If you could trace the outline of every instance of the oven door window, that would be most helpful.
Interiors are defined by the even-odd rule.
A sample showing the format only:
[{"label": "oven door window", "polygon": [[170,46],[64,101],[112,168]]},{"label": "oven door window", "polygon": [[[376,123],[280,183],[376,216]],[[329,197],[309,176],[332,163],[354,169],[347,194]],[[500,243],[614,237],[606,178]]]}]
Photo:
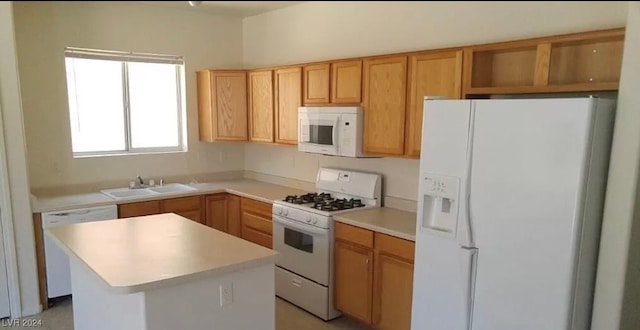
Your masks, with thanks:
[{"label": "oven door window", "polygon": [[284,227],[284,243],[296,249],[309,253],[313,253],[313,236],[304,233],[296,230]]},{"label": "oven door window", "polygon": [[319,145],[332,146],[334,145],[333,136],[334,132],[333,131],[335,127],[331,124],[311,123],[307,123],[302,127],[303,131],[304,142],[315,144]]}]

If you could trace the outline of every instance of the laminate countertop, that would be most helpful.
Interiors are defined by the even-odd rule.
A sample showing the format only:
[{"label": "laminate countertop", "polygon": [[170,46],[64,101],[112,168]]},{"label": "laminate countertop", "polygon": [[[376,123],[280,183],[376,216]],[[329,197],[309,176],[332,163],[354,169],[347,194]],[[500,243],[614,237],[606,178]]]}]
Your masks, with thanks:
[{"label": "laminate countertop", "polygon": [[147,216],[128,218],[127,221],[117,220],[99,221],[53,227],[46,231],[47,235],[63,248],[67,254],[78,259],[102,280],[110,291],[118,293],[130,293],[212,277],[274,262],[278,253],[272,250],[211,228],[174,214],[158,214]]},{"label": "laminate countertop", "polygon": [[34,213],[66,210],[99,206],[122,204],[154,200],[227,192],[233,194],[267,203],[273,203],[273,201],[282,199],[288,195],[300,195],[310,192],[307,191],[274,184],[247,179],[220,181],[206,183],[188,184],[194,190],[166,193],[159,195],[150,195],[122,198],[116,200],[100,192],[93,192],[77,194],[38,196],[33,196],[32,203],[32,208]]},{"label": "laminate countertop", "polygon": [[391,208],[374,208],[361,211],[356,211],[339,214],[334,216],[335,221],[341,222],[347,224],[381,233],[412,241],[415,241],[416,227],[416,213],[409,212]]}]

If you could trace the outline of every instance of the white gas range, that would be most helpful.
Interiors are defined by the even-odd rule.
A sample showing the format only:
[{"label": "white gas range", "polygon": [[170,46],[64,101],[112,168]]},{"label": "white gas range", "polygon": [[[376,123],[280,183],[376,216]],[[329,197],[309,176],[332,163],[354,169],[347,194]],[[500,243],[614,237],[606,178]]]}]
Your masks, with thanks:
[{"label": "white gas range", "polygon": [[281,254],[276,262],[276,295],[291,302],[325,320],[330,320],[341,314],[333,308],[333,264],[334,234],[333,215],[340,213],[380,207],[381,193],[381,175],[339,169],[321,168],[317,174],[316,183],[317,192],[299,196],[287,196],[282,200],[273,202],[273,248]]}]

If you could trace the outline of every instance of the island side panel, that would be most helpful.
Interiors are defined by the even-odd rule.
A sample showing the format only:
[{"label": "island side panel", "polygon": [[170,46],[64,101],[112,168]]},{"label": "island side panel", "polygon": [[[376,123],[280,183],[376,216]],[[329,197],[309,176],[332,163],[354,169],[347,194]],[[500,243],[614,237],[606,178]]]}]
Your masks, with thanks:
[{"label": "island side panel", "polygon": [[120,294],[111,292],[106,288],[107,284],[102,282],[95,274],[79,261],[74,258],[70,258],[70,264],[73,302],[74,330],[147,330],[145,319],[144,292],[139,292],[131,294]]},{"label": "island side panel", "polygon": [[[275,305],[274,264],[270,263],[265,265],[244,269],[240,271],[214,277],[172,286],[163,287],[145,292],[145,301],[148,329],[159,330],[194,329],[227,330],[248,329],[275,330]],[[221,306],[221,286],[232,287],[232,300],[230,304]]]}]

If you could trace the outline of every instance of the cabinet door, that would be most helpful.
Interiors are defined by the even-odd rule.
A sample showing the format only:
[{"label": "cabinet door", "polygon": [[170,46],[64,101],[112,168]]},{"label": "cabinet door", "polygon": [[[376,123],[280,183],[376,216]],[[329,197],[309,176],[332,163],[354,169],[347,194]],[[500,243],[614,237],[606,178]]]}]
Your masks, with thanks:
[{"label": "cabinet door", "polygon": [[183,211],[173,212],[176,214],[181,216],[199,223],[203,223],[202,219],[202,215],[200,210],[194,210],[190,211]]},{"label": "cabinet door", "polygon": [[249,72],[249,135],[251,141],[262,142],[274,142],[274,117],[273,86],[273,71],[268,70],[262,71]]},{"label": "cabinet door", "polygon": [[336,62],[331,64],[331,103],[338,104],[361,104],[362,76],[362,60],[354,60],[352,61],[348,61]]},{"label": "cabinet door", "polygon": [[227,232],[227,215],[226,194],[219,194],[217,195],[206,196],[206,217],[205,224],[208,226],[221,231]]},{"label": "cabinet door", "polygon": [[330,64],[318,64],[316,65],[312,65],[304,66],[303,71],[303,90],[304,104],[328,104],[329,102],[330,83],[329,79],[330,73]]},{"label": "cabinet door", "polygon": [[407,110],[406,148],[405,153],[408,156],[419,158],[420,154],[422,129],[424,96],[436,96],[451,99],[459,99],[461,95],[462,69],[462,51],[454,51],[411,55],[409,62],[409,100]]},{"label": "cabinet door", "polygon": [[227,232],[232,235],[239,237],[241,237],[241,209],[240,204],[241,204],[239,196],[229,194],[226,198],[227,200]]},{"label": "cabinet door", "polygon": [[150,201],[146,202],[131,203],[118,205],[118,218],[124,218],[157,214],[161,213],[160,201]]},{"label": "cabinet door", "polygon": [[343,313],[358,319],[368,324],[371,324],[372,318],[373,252],[369,249],[345,242],[336,240],[335,245],[334,265],[335,263],[334,278],[335,285],[334,292],[334,300],[335,308]]},{"label": "cabinet door", "polygon": [[373,317],[374,325],[377,329],[388,330],[410,330],[412,303],[413,277],[413,264],[407,261],[384,254],[376,254],[375,265],[376,270],[375,275],[373,309]]},{"label": "cabinet door", "polygon": [[404,151],[404,137],[406,102],[407,56],[385,58],[370,59],[364,60],[364,98],[363,102],[364,110],[364,151],[367,153],[385,155],[402,155]]},{"label": "cabinet door", "polygon": [[298,107],[301,106],[302,94],[302,71],[300,67],[280,69],[275,71],[275,92],[276,132],[275,142],[283,144],[297,144]]},{"label": "cabinet door", "polygon": [[182,216],[189,219],[202,223],[201,196],[192,196],[190,197],[186,197],[169,199],[161,201],[161,209],[163,213],[174,213]]},{"label": "cabinet door", "polygon": [[200,140],[208,142],[223,141],[247,141],[247,106],[246,71],[202,71],[198,74],[198,99]]}]

